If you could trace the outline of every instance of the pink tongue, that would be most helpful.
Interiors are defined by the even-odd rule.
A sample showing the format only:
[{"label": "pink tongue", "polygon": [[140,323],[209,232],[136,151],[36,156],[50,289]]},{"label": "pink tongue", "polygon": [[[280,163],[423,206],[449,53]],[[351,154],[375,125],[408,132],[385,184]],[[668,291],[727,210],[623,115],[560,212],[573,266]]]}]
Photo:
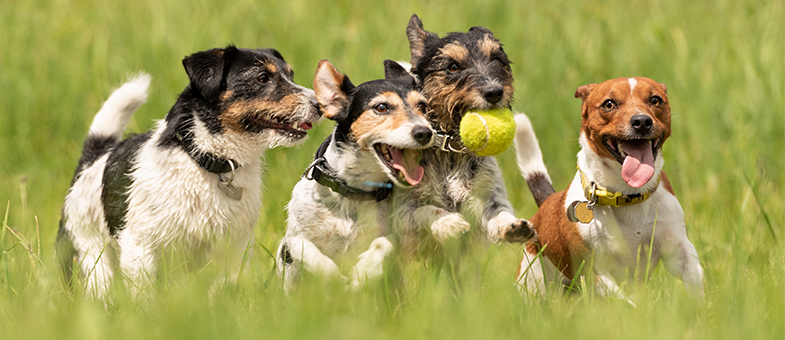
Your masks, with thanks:
[{"label": "pink tongue", "polygon": [[312,127],[312,123],[305,122],[300,124],[300,128],[302,128],[304,130],[310,130]]},{"label": "pink tongue", "polygon": [[397,169],[402,172],[407,182],[411,185],[416,185],[422,180],[424,173],[424,169],[418,164],[417,159],[419,152],[416,150],[407,149],[402,151],[401,149],[390,147],[389,150],[392,156],[393,164],[393,168]]},{"label": "pink tongue", "polygon": [[650,141],[625,141],[621,143],[621,147],[627,155],[623,163],[622,170],[622,177],[626,183],[633,187],[638,188],[647,183],[653,176],[655,171],[654,166],[654,160]]}]

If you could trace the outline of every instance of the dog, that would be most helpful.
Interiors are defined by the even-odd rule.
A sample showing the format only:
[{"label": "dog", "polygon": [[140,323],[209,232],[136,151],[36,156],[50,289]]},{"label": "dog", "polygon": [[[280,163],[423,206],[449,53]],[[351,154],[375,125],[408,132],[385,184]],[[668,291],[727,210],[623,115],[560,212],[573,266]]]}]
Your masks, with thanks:
[{"label": "dog", "polygon": [[[354,244],[358,234],[371,232],[376,228],[381,235],[389,232],[386,221],[389,215],[390,193],[399,188],[415,186],[423,180],[424,170],[417,162],[422,149],[431,146],[433,134],[429,123],[424,115],[427,103],[425,97],[417,90],[414,78],[399,64],[391,60],[385,61],[385,79],[371,81],[354,86],[347,76],[341,74],[325,59],[318,66],[313,87],[324,117],[336,121],[335,129],[318,150],[314,161],[294,189],[288,207],[287,231],[276,252],[278,272],[286,292],[291,291],[302,276],[302,271],[346,281],[334,259]],[[380,275],[381,267],[375,264],[375,260],[363,253],[352,275],[352,287],[358,288],[366,278]],[[387,246],[374,240],[371,248]]]},{"label": "dog", "polygon": [[[537,140],[529,119],[524,115],[515,115],[517,128],[515,142],[519,166],[539,208],[531,221],[538,236],[532,243],[527,244],[516,275],[521,291],[546,294],[546,279],[557,278],[557,283],[567,285],[579,276],[594,275],[594,290],[600,295],[620,298],[632,303],[615,282],[630,276],[646,277],[661,259],[669,272],[683,281],[688,292],[695,296],[703,296],[703,271],[695,248],[687,237],[683,211],[663,169],[662,146],[671,134],[670,106],[665,86],[645,77],[615,79],[579,87],[574,96],[582,100],[580,139],[581,150],[578,154],[578,170],[567,190],[555,193],[543,161]],[[587,269],[593,263],[593,269]]]},{"label": "dog", "polygon": [[[526,220],[516,218],[507,194],[501,173],[495,158],[477,156],[466,149],[460,141],[459,132],[460,121],[467,112],[497,108],[510,108],[513,96],[513,77],[509,60],[500,43],[489,29],[474,26],[466,32],[453,32],[440,39],[437,34],[425,30],[418,16],[413,14],[405,30],[410,43],[411,61],[411,72],[418,81],[418,86],[428,101],[427,118],[436,132],[433,148],[423,150],[421,163],[426,172],[421,184],[394,192],[391,222],[396,239],[390,241],[399,243],[403,255],[432,257],[434,250],[470,231],[470,225],[480,226],[476,235],[495,244],[502,241],[523,242],[535,235]],[[376,254],[381,258],[387,254]]]},{"label": "dog", "polygon": [[183,65],[190,81],[165,118],[152,130],[121,141],[122,134],[134,111],[145,102],[150,81],[149,75],[142,74],[114,91],[94,118],[71,186],[66,196],[58,233],[58,249],[69,282],[74,266],[84,279],[87,293],[103,298],[107,292],[117,265],[134,293],[140,292],[154,281],[158,262],[163,250],[180,245],[197,252],[208,252],[220,244],[228,245],[227,261],[236,275],[251,241],[261,205],[261,157],[266,149],[278,146],[292,146],[302,141],[314,122],[321,118],[314,92],[293,82],[293,71],[278,51],[271,49],[246,49],[229,46],[195,53],[183,59]]}]

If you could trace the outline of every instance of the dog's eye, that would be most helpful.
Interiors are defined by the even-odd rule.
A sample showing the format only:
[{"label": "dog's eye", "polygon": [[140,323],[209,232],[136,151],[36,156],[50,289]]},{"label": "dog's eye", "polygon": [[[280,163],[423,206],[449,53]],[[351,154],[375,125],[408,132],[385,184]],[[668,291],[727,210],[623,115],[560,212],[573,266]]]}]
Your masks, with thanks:
[{"label": "dog's eye", "polygon": [[263,73],[257,77],[257,81],[260,83],[265,84],[269,82],[270,80],[270,78],[268,74],[267,73]]},{"label": "dog's eye", "polygon": [[650,104],[656,107],[660,107],[663,101],[661,97],[655,95],[650,98]]},{"label": "dog's eye", "polygon": [[456,72],[460,70],[460,66],[457,63],[453,62],[448,65],[447,70],[452,73]]},{"label": "dog's eye", "polygon": [[609,99],[602,103],[602,108],[607,111],[610,111],[616,108],[616,104],[613,100]]},{"label": "dog's eye", "polygon": [[389,107],[388,105],[384,103],[380,103],[373,107],[373,108],[377,113],[382,114],[386,113],[389,111]]},{"label": "dog's eye", "polygon": [[418,108],[416,109],[423,113],[427,112],[426,111],[426,104],[421,102],[422,103],[418,103],[416,107]]}]

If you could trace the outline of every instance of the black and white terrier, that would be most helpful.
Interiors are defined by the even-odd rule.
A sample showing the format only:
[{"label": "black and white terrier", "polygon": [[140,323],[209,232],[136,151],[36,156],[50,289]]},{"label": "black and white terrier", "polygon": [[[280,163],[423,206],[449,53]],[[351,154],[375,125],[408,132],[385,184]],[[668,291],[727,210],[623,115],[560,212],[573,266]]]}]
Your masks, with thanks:
[{"label": "black and white terrier", "polygon": [[[304,271],[332,278],[344,278],[334,260],[353,245],[359,233],[377,230],[382,235],[388,234],[387,222],[390,208],[389,196],[393,188],[416,186],[423,178],[425,170],[419,164],[420,151],[432,144],[432,130],[424,114],[427,103],[425,97],[416,90],[415,79],[399,64],[390,60],[385,61],[385,79],[370,81],[355,87],[346,75],[341,75],[329,62],[324,60],[319,63],[314,82],[314,89],[324,116],[337,122],[334,132],[325,141],[316,154],[315,160],[295,187],[289,204],[287,231],[277,251],[277,267],[286,291],[290,290]],[[391,246],[381,238],[372,244],[371,249],[362,255],[352,274],[352,285],[358,287],[366,278],[381,274],[382,268],[378,258],[369,257],[375,248]]]},{"label": "black and white terrier", "polygon": [[101,297],[106,294],[117,265],[135,294],[155,280],[157,263],[163,251],[179,245],[197,252],[208,252],[220,244],[228,245],[227,256],[232,280],[238,272],[245,252],[252,239],[261,204],[262,155],[266,149],[278,146],[291,146],[301,141],[320,115],[313,91],[293,83],[293,71],[278,51],[271,49],[243,49],[231,46],[196,53],[185,58],[183,63],[190,82],[166,116],[154,130],[121,140],[125,128],[134,111],[146,101],[150,77],[144,73],[114,91],[94,118],[71,186],[65,199],[58,235],[58,249],[69,280],[73,270],[80,272],[88,293]]}]

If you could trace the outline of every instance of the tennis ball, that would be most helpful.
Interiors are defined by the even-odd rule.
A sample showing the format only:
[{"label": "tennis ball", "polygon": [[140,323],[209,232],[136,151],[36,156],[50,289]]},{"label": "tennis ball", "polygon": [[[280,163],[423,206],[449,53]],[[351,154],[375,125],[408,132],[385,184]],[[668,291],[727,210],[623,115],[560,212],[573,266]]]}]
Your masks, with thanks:
[{"label": "tennis ball", "polygon": [[459,131],[462,143],[469,149],[476,154],[480,156],[490,156],[499,154],[508,148],[513,141],[516,127],[514,119],[511,110],[503,108],[485,111],[469,112],[465,114],[460,123]]}]

